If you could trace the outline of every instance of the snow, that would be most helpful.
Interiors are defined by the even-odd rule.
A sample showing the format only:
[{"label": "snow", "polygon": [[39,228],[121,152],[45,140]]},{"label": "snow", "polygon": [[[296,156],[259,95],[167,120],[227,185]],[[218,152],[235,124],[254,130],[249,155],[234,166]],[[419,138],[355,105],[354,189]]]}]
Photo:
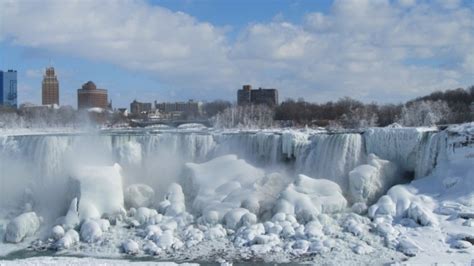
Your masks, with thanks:
[{"label": "snow", "polygon": [[[114,259],[94,258],[86,257],[82,258],[70,257],[63,257],[57,256],[51,257],[41,256],[39,257],[34,257],[15,260],[0,260],[0,265],[10,266],[11,265],[68,265],[72,266],[77,265],[118,265],[137,265],[141,266],[150,265],[150,262],[144,261],[134,261]],[[152,265],[163,266],[195,266],[200,264],[194,263],[177,263],[171,262],[153,261]]]},{"label": "snow", "polygon": [[38,230],[40,226],[41,221],[40,217],[37,216],[35,212],[28,212],[20,215],[13,219],[7,226],[5,236],[5,241],[13,243],[17,243],[23,241],[26,237],[33,236]]},{"label": "snow", "polygon": [[[124,258],[131,256],[146,260],[152,256],[158,260],[216,262],[239,262],[243,261],[279,263],[352,264],[415,263],[470,263],[474,254],[472,227],[474,223],[474,171],[472,161],[474,157],[474,123],[450,127],[442,131],[432,128],[406,128],[399,126],[369,129],[362,133],[337,132],[333,133],[305,130],[217,131],[143,130],[110,131],[99,136],[54,135],[34,136],[3,136],[0,142],[0,160],[6,172],[1,172],[0,237],[6,240],[9,224],[19,214],[33,210],[39,215],[58,213],[41,222],[33,232],[23,233],[19,244],[0,243],[0,256],[29,247],[40,255],[45,250],[62,250],[56,254]],[[413,180],[405,179],[407,172],[415,172]],[[11,175],[21,182],[12,184]],[[22,162],[17,168],[14,160]]]}]

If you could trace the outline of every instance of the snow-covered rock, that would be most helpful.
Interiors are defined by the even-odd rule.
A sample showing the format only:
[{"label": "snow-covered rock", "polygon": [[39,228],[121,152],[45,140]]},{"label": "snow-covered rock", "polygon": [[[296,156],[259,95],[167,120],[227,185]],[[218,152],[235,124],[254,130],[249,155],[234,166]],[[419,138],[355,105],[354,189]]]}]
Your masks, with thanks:
[{"label": "snow-covered rock", "polygon": [[41,221],[40,217],[37,216],[35,212],[28,212],[20,215],[13,219],[7,226],[5,234],[5,241],[13,243],[17,243],[22,241],[25,238],[29,236],[33,236],[38,230],[40,226]]}]

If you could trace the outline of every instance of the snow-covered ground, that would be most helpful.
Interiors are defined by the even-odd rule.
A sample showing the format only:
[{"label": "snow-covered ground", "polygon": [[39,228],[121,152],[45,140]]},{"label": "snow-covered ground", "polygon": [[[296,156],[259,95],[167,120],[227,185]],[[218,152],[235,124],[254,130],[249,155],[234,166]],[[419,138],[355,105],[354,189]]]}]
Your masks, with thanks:
[{"label": "snow-covered ground", "polygon": [[[273,262],[351,264],[421,263],[442,263],[473,264],[474,253],[474,122],[438,131],[434,128],[374,128],[359,132],[329,132],[307,129],[300,130],[220,131],[191,126],[180,129],[132,129],[96,132],[58,132],[41,134],[24,132],[3,132],[0,137],[0,264],[23,263],[28,264],[47,263],[100,264],[99,259],[75,258],[85,256],[114,259],[131,259],[144,263],[149,260],[183,262]],[[115,264],[116,260],[104,262]]]}]

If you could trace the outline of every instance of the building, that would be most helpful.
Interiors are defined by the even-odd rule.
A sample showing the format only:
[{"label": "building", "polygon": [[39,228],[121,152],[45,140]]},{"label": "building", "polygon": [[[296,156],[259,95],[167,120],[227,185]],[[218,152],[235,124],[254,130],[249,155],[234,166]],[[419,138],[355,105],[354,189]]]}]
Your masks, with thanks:
[{"label": "building", "polygon": [[251,85],[244,85],[242,89],[238,90],[237,95],[237,101],[238,105],[257,104],[265,104],[270,106],[274,106],[278,105],[278,89],[268,89],[262,88],[256,89],[252,89]]},{"label": "building", "polygon": [[144,103],[134,100],[130,105],[130,112],[135,115],[141,114],[144,113],[148,113],[152,111],[152,103]]},{"label": "building", "polygon": [[54,104],[59,105],[59,85],[55,71],[53,67],[48,67],[45,72],[42,83],[42,104],[45,105],[52,105]]},{"label": "building", "polygon": [[173,113],[176,114],[184,114],[190,116],[198,116],[201,114],[202,108],[202,103],[200,102],[196,102],[192,100],[187,101],[189,102],[173,102],[155,103],[156,109],[160,111],[159,112],[167,114]]},{"label": "building", "polygon": [[107,90],[103,89],[97,89],[96,85],[91,81],[86,82],[88,83],[83,84],[82,88],[77,90],[78,98],[78,109],[92,108],[97,107],[104,109],[107,109],[109,105],[108,102],[108,97]]},{"label": "building", "polygon": [[8,70],[7,72],[1,71],[0,72],[0,106],[7,107],[17,108],[17,71],[15,70]]}]

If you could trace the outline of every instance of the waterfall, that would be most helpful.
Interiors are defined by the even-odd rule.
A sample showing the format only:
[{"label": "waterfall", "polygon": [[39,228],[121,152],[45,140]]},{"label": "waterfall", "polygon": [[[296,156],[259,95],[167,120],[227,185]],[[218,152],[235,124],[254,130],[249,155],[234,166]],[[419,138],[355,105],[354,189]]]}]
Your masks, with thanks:
[{"label": "waterfall", "polygon": [[[183,165],[187,162],[205,162],[218,156],[228,154],[234,154],[257,167],[275,167],[282,168],[293,176],[304,174],[313,178],[331,180],[339,184],[343,191],[348,191],[348,173],[356,167],[367,162],[367,155],[373,153],[381,158],[392,162],[405,171],[414,171],[417,177],[427,176],[445,153],[447,134],[443,132],[439,133],[407,128],[391,129],[369,129],[364,134],[352,133],[344,133],[336,134],[295,131],[221,132],[183,132],[179,131],[161,132],[106,132],[99,134],[67,134],[45,135],[5,136],[0,137],[0,176],[1,186],[0,205],[7,205],[8,201],[19,202],[18,197],[40,198],[34,202],[47,208],[55,204],[67,208],[61,198],[67,196],[71,169],[88,165],[101,166],[110,166],[117,161],[123,168],[124,186],[136,183],[144,183],[156,190],[157,200],[161,200],[169,184],[179,181],[183,174]],[[32,192],[24,192],[25,188],[32,188]]]},{"label": "waterfall", "polygon": [[358,165],[365,161],[365,153],[363,149],[363,137],[359,134],[317,134],[312,136],[309,143],[295,155],[296,159],[296,163],[295,167],[297,172],[305,174],[314,178],[329,179],[339,184],[344,192],[348,188],[348,173]]}]

